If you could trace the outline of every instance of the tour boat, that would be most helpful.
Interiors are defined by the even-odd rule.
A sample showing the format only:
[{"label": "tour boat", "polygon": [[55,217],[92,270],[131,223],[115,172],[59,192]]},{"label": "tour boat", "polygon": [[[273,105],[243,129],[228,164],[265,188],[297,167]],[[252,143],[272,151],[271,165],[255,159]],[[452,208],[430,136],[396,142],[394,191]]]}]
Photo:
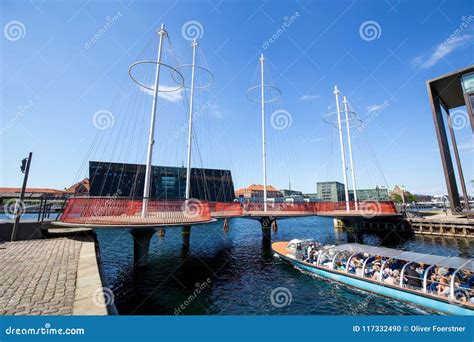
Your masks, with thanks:
[{"label": "tour boat", "polygon": [[473,260],[459,257],[449,257],[418,253],[387,248],[351,243],[339,245],[322,245],[314,241],[294,239],[288,242],[276,242],[272,244],[272,249],[277,255],[298,268],[314,273],[320,277],[339,282],[343,284],[391,298],[414,304],[436,311],[453,315],[474,315],[474,265]]}]

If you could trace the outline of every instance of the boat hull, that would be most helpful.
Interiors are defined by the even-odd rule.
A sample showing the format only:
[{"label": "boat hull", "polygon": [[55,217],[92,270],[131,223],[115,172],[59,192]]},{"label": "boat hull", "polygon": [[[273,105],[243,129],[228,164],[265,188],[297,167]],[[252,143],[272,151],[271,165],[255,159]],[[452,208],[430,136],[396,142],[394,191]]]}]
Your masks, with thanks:
[{"label": "boat hull", "polygon": [[371,282],[358,279],[349,275],[345,275],[338,272],[332,272],[316,266],[313,266],[304,262],[291,258],[273,249],[277,254],[286,261],[293,265],[327,279],[333,280],[353,287],[381,295],[387,297],[403,301],[424,307],[436,311],[451,315],[474,315],[474,311],[466,307],[456,305],[446,302],[419,295],[376,283]]}]

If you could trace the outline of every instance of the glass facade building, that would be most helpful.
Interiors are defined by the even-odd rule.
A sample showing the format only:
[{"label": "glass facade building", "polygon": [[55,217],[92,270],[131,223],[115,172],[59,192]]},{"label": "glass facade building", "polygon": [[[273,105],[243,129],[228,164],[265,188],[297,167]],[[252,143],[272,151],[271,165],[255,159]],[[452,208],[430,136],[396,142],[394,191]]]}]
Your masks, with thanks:
[{"label": "glass facade building", "polygon": [[[116,196],[134,198],[143,198],[145,171],[145,165],[137,164],[113,163],[105,162],[89,161],[90,196]],[[232,202],[234,199],[234,187],[230,170],[209,169],[199,168],[191,168],[191,198],[201,199],[202,200],[224,202]],[[185,199],[186,175],[186,168],[182,167],[153,166],[152,172],[151,191],[150,198],[159,199]]]},{"label": "glass facade building", "polygon": [[345,187],[342,183],[335,181],[328,182],[317,182],[317,198],[322,201],[333,202],[338,202],[345,201]]}]

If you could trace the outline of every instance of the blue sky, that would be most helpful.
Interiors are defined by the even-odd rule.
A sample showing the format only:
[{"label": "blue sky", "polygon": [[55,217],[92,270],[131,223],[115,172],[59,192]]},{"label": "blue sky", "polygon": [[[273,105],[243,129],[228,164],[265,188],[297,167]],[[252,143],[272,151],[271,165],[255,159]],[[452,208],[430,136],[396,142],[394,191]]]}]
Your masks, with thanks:
[{"label": "blue sky", "polygon": [[[267,105],[268,182],[279,188],[292,188],[315,193],[315,182],[322,180],[342,180],[336,130],[323,122],[322,116],[335,110],[333,88],[336,83],[365,125],[353,140],[356,174],[360,187],[402,184],[416,193],[442,194],[446,191],[425,84],[427,80],[471,64],[473,60],[474,14],[472,2],[465,1],[187,1],[1,1],[1,40],[1,157],[0,186],[20,186],[22,178],[19,162],[30,150],[34,153],[29,186],[63,188],[87,175],[84,163],[91,159],[144,163],[151,98],[128,78],[128,67],[139,59],[155,59],[158,39],[154,32],[161,23],[165,24],[173,47],[165,46],[164,61],[173,65],[191,63],[190,38],[197,34],[200,39],[198,62],[208,66],[216,78],[212,86],[197,93],[196,108],[202,109],[194,123],[197,144],[193,150],[193,165],[231,169],[237,187],[262,182],[260,123],[259,106],[247,100],[245,90],[258,82],[258,56],[263,52],[266,58],[267,83],[281,88],[281,99]],[[156,151],[153,164],[180,165],[185,161],[187,92],[162,93],[158,105]],[[473,139],[464,108],[456,110],[456,135],[466,178],[470,179],[474,173]],[[152,84],[153,64],[136,71],[146,84]],[[163,87],[171,87],[169,73],[163,71]],[[105,113],[105,130],[96,119]],[[182,68],[187,82],[188,72]]]}]

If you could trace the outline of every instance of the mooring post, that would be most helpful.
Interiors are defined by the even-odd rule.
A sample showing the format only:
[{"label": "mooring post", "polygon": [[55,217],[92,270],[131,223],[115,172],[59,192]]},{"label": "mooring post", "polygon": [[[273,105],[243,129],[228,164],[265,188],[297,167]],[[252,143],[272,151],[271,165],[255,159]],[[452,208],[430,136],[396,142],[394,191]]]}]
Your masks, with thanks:
[{"label": "mooring post", "polygon": [[138,266],[140,267],[146,265],[148,261],[150,241],[155,232],[154,229],[148,228],[138,228],[130,230],[130,232],[134,241],[134,266]]}]

